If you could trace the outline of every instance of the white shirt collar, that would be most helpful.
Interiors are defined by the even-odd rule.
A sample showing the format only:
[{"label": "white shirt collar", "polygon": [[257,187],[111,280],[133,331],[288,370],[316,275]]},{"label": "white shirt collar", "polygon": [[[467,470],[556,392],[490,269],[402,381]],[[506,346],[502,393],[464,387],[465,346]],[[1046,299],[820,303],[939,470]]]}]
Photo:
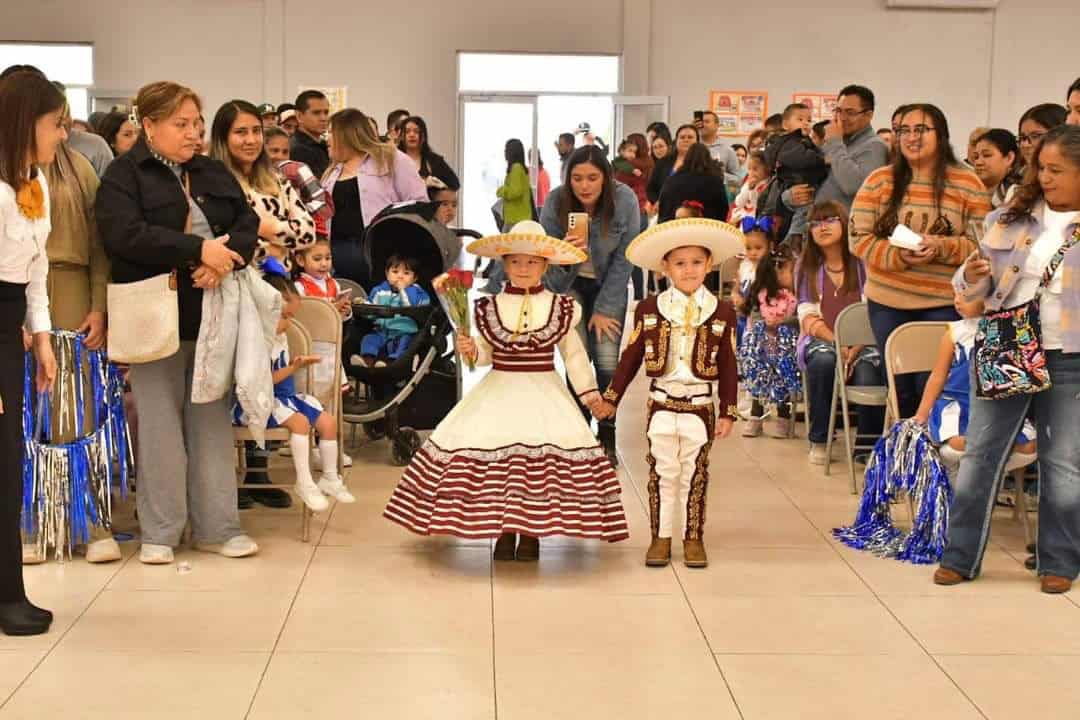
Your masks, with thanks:
[{"label": "white shirt collar", "polygon": [[672,286],[658,296],[658,310],[667,320],[678,326],[682,326],[686,317],[687,304],[692,301],[697,308],[692,325],[696,327],[704,323],[715,311],[718,304],[718,298],[703,285],[694,292],[688,295]]}]

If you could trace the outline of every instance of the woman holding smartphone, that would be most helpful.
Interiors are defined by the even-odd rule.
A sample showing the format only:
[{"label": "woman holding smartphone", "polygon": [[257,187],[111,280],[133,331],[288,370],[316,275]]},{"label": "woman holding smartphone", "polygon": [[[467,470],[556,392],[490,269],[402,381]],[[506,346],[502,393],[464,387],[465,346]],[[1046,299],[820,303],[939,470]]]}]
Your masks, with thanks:
[{"label": "woman holding smartphone", "polygon": [[[637,198],[630,188],[614,180],[612,169],[602,150],[594,146],[583,146],[572,154],[566,164],[566,184],[553,190],[544,205],[539,221],[550,236],[563,238],[588,252],[588,261],[577,265],[552,266],[545,277],[545,284],[554,292],[571,294],[583,308],[583,322],[577,326],[595,367],[599,387],[605,388],[609,385],[618,362],[623,320],[627,309],[627,287],[632,268],[625,256],[625,249],[642,229]],[[613,464],[617,464],[615,450],[615,425],[614,418],[599,423],[599,438]]]}]

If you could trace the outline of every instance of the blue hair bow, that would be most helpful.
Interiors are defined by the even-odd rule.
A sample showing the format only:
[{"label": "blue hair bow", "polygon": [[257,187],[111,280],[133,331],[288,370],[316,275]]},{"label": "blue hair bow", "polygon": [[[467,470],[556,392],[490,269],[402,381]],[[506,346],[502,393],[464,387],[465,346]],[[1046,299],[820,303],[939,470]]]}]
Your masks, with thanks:
[{"label": "blue hair bow", "polygon": [[741,229],[744,234],[756,231],[761,231],[768,235],[772,234],[774,224],[772,216],[765,215],[757,218],[751,217],[744,217],[741,222]]},{"label": "blue hair bow", "polygon": [[268,255],[262,262],[260,267],[263,273],[267,275],[276,275],[289,280],[289,273],[281,261],[274,257]]}]

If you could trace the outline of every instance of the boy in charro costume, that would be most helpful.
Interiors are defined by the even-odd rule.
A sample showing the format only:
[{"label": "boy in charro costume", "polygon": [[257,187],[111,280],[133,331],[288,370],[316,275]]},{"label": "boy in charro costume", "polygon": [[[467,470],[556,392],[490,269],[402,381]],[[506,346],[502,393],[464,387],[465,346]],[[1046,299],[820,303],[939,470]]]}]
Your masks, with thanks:
[{"label": "boy in charro costume", "polygon": [[626,250],[627,260],[645,269],[665,273],[671,285],[667,290],[644,300],[636,307],[632,334],[596,416],[610,417],[644,361],[650,381],[647,424],[650,476],[648,484],[652,541],[645,560],[648,566],[665,566],[670,562],[672,529],[677,498],[685,510],[684,561],[688,567],[706,567],[707,559],[702,539],[705,520],[709,452],[714,437],[727,438],[737,414],[737,373],[732,338],[737,319],[732,305],[715,297],[703,284],[709,271],[742,249],[743,237],[737,228],[715,220],[683,219],[663,223],[639,235]]}]

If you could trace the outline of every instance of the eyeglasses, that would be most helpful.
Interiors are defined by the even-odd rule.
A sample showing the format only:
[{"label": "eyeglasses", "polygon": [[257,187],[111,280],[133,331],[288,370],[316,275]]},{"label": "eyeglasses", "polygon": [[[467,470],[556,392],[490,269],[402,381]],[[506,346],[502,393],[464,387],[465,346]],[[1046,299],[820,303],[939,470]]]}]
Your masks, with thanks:
[{"label": "eyeglasses", "polygon": [[842,115],[847,118],[851,119],[857,117],[862,114],[869,112],[869,109],[857,110],[849,108],[841,108],[837,107],[834,112],[838,115]]},{"label": "eyeglasses", "polygon": [[1045,132],[1036,132],[1029,134],[1022,134],[1018,136],[1018,141],[1020,145],[1026,145],[1028,144],[1033,145],[1039,142],[1047,133]]},{"label": "eyeglasses", "polygon": [[902,138],[909,136],[919,139],[924,135],[929,132],[935,131],[936,129],[932,127],[923,125],[917,125],[913,127],[901,126],[896,132],[897,135]]},{"label": "eyeglasses", "polygon": [[842,222],[841,218],[837,216],[831,216],[811,221],[810,224],[811,229],[818,229],[824,226],[835,223],[837,224]]}]

